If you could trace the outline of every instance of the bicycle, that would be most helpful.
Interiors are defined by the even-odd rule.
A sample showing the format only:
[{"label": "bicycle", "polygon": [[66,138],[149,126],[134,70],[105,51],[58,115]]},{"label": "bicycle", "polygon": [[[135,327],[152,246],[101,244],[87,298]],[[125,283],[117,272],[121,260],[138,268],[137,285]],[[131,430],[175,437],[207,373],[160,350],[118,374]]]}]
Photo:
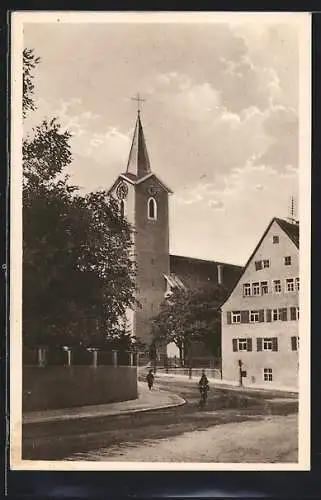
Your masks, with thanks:
[{"label": "bicycle", "polygon": [[199,404],[200,408],[204,408],[206,405],[209,388],[207,387],[200,387],[200,394],[201,396]]}]

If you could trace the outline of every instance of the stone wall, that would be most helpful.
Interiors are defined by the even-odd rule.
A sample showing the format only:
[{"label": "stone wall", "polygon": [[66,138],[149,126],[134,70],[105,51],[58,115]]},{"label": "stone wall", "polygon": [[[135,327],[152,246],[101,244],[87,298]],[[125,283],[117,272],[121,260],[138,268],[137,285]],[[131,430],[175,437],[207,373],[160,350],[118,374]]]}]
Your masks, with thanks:
[{"label": "stone wall", "polygon": [[138,397],[137,378],[137,367],[121,366],[117,367],[107,366],[72,366],[68,367],[56,366],[39,367],[35,366],[23,366],[23,412],[39,410],[56,409],[89,405],[105,404],[135,399]]}]

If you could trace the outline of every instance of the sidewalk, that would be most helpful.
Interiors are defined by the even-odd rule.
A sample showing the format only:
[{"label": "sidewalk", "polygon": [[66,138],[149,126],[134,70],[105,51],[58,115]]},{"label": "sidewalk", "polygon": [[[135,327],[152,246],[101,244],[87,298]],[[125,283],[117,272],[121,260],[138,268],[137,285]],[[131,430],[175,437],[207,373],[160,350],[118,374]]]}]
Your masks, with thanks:
[{"label": "sidewalk", "polygon": [[[252,384],[248,385],[243,385],[242,390],[246,389],[253,390],[258,390],[275,391],[293,393],[298,393],[298,388],[289,387],[281,386],[274,386],[259,384]],[[195,384],[197,384],[199,380],[199,377],[193,374],[191,380],[188,375],[171,373],[166,373],[163,371],[157,370],[156,375],[156,381],[158,377],[171,380],[179,380]],[[239,384],[235,381],[231,381],[208,377],[209,382],[214,385],[229,387],[231,389],[239,390],[240,388]]]},{"label": "sidewalk", "polygon": [[172,393],[154,388],[150,392],[145,384],[138,382],[138,388],[139,396],[137,399],[123,402],[100,405],[91,405],[80,407],[52,410],[28,412],[23,415],[23,424],[47,423],[52,422],[81,419],[86,418],[92,418],[112,416],[139,412],[179,406],[185,404],[185,400],[177,395]]}]

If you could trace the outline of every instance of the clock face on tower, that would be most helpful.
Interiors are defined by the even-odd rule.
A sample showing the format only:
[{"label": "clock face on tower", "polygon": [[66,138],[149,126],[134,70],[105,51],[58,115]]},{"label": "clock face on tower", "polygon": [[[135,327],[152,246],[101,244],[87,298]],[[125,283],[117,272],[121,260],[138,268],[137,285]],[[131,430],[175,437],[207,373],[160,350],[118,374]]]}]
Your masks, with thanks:
[{"label": "clock face on tower", "polygon": [[128,193],[128,189],[127,185],[123,182],[121,182],[117,187],[116,191],[117,197],[121,200],[125,199]]}]

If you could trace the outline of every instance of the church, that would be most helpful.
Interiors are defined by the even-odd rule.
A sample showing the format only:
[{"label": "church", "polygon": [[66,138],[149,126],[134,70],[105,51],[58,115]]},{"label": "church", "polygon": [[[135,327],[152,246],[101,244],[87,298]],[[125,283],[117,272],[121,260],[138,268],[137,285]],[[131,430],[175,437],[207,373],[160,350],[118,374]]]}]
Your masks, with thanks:
[{"label": "church", "polygon": [[142,307],[128,313],[128,320],[132,334],[141,339],[149,345],[152,341],[151,330],[152,319],[157,315],[160,305],[171,290],[176,287],[187,289],[197,289],[208,283],[217,284],[222,284],[231,292],[242,273],[243,267],[221,262],[211,261],[169,254],[169,196],[174,193],[167,184],[152,172],[141,119],[140,110],[138,110],[137,118],[127,164],[126,171],[118,176],[108,194],[118,199],[121,212],[127,219],[133,228],[134,257],[137,265],[137,279],[138,299]]}]

